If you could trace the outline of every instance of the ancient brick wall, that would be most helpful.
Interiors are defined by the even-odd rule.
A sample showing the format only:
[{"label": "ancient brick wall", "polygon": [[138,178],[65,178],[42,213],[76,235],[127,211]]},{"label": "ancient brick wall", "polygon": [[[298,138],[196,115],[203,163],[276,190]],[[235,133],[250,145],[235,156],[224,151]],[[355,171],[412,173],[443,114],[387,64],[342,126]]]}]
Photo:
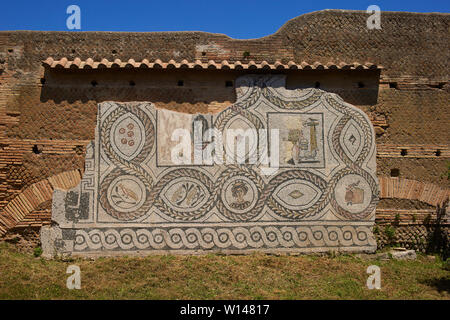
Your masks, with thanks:
[{"label": "ancient brick wall", "polygon": [[[235,40],[224,35],[196,32],[129,33],[93,32],[42,32],[16,31],[0,32],[0,226],[10,225],[5,209],[7,205],[34,184],[67,171],[83,169],[86,143],[93,139],[98,103],[106,100],[125,101],[151,101],[158,107],[194,113],[221,110],[235,101],[234,80],[244,73],[283,73],[287,75],[287,88],[316,87],[339,94],[347,102],[359,107],[369,115],[377,134],[377,167],[379,177],[395,176],[430,184],[444,190],[449,190],[448,165],[450,158],[449,143],[450,139],[448,103],[450,97],[449,74],[450,15],[383,12],[381,30],[367,30],[366,25],[366,12],[326,10],[303,15],[289,21],[275,34],[260,39],[248,40]],[[313,64],[368,62],[383,66],[382,70],[341,70],[322,68],[311,70],[243,70],[125,69],[80,70],[44,68],[42,62],[49,57],[100,61],[120,59],[176,61],[227,62],[253,62]],[[50,210],[48,199],[38,207],[22,211],[22,217],[12,224],[24,227],[31,226],[27,219],[42,216],[42,210]],[[419,210],[394,197],[383,205],[383,198],[380,204],[383,209],[402,210]],[[393,217],[399,212],[381,213]],[[436,204],[426,208],[432,211]]]},{"label": "ancient brick wall", "polygon": [[377,226],[375,234],[377,241],[377,246],[379,250],[385,247],[398,246],[409,249],[412,249],[422,253],[438,253],[442,255],[445,260],[449,256],[450,250],[450,234],[448,225],[439,227],[432,225],[421,225],[417,224],[415,225],[403,226],[399,227],[382,225]]}]

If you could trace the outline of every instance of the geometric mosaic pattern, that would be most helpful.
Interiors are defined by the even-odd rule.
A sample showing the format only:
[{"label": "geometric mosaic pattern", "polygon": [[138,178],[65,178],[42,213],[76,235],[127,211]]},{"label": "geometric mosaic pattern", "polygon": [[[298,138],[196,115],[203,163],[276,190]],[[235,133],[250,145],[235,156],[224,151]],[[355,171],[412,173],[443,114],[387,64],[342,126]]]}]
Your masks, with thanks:
[{"label": "geometric mosaic pattern", "polygon": [[[356,251],[375,251],[376,245],[372,231],[379,194],[375,158],[375,136],[371,123],[364,112],[346,103],[337,95],[313,88],[298,90],[285,90],[285,75],[247,75],[236,80],[237,103],[216,114],[186,114],[156,109],[151,103],[139,102],[122,103],[108,102],[99,104],[96,138],[87,148],[85,174],[79,186],[66,192],[56,190],[53,199],[52,219],[56,222],[55,226],[43,229],[41,236],[45,254],[52,255],[56,253],[105,255],[118,253],[155,252],[191,253],[201,251],[246,252],[256,250],[267,251],[311,252],[333,250]],[[171,155],[177,143],[171,135],[179,127],[194,135],[194,122],[201,122],[203,129],[213,129],[222,132],[224,140],[235,139],[236,144],[242,140],[246,142],[244,152],[240,154],[243,164],[174,164]],[[271,175],[264,174],[264,165],[256,155],[263,148],[279,151],[279,169]],[[191,143],[191,155],[197,150],[206,150],[214,140],[205,140],[201,144]],[[230,129],[242,129],[243,133],[228,137],[225,132]],[[273,129],[278,129],[278,139],[274,139],[269,133]],[[257,162],[250,162],[256,156]]]}]

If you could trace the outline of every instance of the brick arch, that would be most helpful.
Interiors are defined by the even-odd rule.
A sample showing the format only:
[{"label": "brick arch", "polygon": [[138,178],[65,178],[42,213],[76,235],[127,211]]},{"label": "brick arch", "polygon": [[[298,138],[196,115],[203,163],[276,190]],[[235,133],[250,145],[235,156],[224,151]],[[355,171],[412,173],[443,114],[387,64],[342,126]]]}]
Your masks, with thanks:
[{"label": "brick arch", "polygon": [[29,214],[35,210],[42,203],[52,199],[53,191],[55,189],[69,189],[78,185],[81,179],[81,172],[78,170],[72,170],[57,174],[33,184],[24,189],[12,200],[6,205],[0,215],[0,236],[3,236],[9,229],[13,228],[25,218]]},{"label": "brick arch", "polygon": [[391,198],[415,200],[423,202],[433,206],[442,206],[450,196],[450,189],[445,189],[431,183],[428,183],[415,180],[393,177],[382,176],[379,177],[380,191],[380,198]]}]

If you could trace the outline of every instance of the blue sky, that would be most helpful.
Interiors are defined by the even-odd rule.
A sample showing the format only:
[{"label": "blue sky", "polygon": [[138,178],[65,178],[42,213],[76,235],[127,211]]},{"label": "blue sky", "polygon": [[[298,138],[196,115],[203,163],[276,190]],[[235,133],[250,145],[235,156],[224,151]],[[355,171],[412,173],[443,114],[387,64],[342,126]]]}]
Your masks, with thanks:
[{"label": "blue sky", "polygon": [[136,1],[73,0],[69,1],[61,0],[42,0],[36,1],[15,0],[2,2],[2,15],[0,21],[0,30],[54,30],[69,31],[66,26],[66,20],[69,15],[65,11],[70,4],[78,5],[81,10],[81,31],[203,31],[226,34],[231,37],[240,39],[257,38],[274,33],[288,20],[305,13],[325,9],[340,9],[365,10],[370,5],[376,4],[384,11],[437,12],[450,12],[450,0],[444,0],[386,0],[354,1],[348,0],[332,1],[318,0],[314,1],[262,0],[230,0],[224,1],[188,0],[182,1],[158,0]]}]

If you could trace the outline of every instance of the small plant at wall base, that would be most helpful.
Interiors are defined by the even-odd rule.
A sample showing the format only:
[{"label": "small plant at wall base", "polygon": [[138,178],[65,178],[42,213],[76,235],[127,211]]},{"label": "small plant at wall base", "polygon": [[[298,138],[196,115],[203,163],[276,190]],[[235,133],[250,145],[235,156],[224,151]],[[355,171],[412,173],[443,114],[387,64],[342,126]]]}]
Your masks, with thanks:
[{"label": "small plant at wall base", "polygon": [[373,229],[373,233],[375,234],[379,234],[380,230],[379,232],[379,228],[378,225],[375,225]]},{"label": "small plant at wall base", "polygon": [[33,253],[35,257],[40,257],[42,255],[42,251],[43,252],[41,247],[37,247],[35,248]]},{"label": "small plant at wall base", "polygon": [[248,51],[244,51],[243,54],[243,58],[246,59],[250,57],[250,52]]},{"label": "small plant at wall base", "polygon": [[384,232],[388,239],[390,244],[394,241],[395,237],[396,230],[395,229],[393,226],[388,225],[386,226],[385,227]]},{"label": "small plant at wall base", "polygon": [[447,258],[443,263],[443,269],[449,271],[450,271],[450,258]]},{"label": "small plant at wall base", "polygon": [[401,214],[397,213],[394,218],[394,225],[398,226],[400,223],[400,215]]}]

